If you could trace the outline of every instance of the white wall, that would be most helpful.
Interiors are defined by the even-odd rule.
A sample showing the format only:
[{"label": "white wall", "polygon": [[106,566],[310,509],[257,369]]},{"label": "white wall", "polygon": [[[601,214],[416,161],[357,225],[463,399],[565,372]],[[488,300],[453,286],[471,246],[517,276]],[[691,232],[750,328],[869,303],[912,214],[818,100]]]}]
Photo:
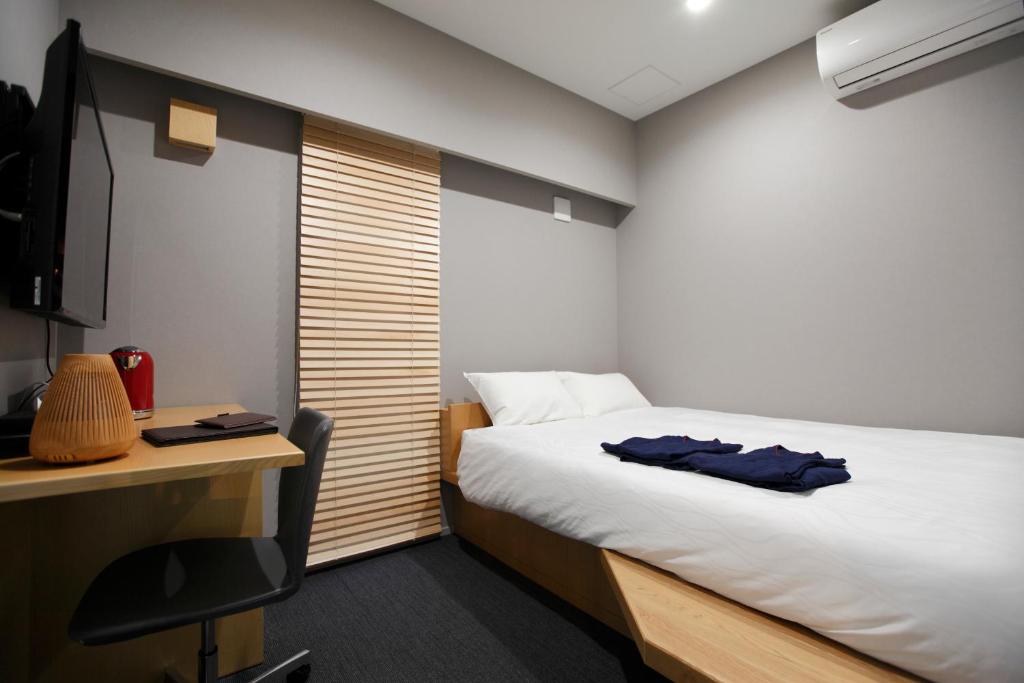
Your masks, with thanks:
[{"label": "white wall", "polygon": [[849,423],[1024,436],[1024,134],[1024,36],[1009,39],[869,91],[848,105],[831,100],[818,79],[813,41],[807,42],[641,121],[638,127],[639,204],[618,230],[620,365],[656,403]]},{"label": "white wall", "polygon": [[[586,372],[605,372],[617,369],[616,286],[616,241],[617,207],[611,203],[446,154],[442,163],[441,218],[441,402],[477,400],[462,372],[565,369]],[[572,200],[573,222],[566,223],[552,219],[553,196],[557,194]]]},{"label": "white wall", "polygon": [[62,0],[62,16],[81,20],[87,45],[106,54],[300,109],[355,123],[631,205],[635,195],[633,129],[630,121],[448,36],[369,0],[217,0]]},{"label": "white wall", "polygon": [[[0,79],[10,84],[18,84],[26,87],[34,101],[38,101],[42,80],[45,50],[59,33],[58,16],[58,0],[0,0]],[[17,406],[9,403],[9,398],[34,382],[43,381],[47,377],[44,358],[44,324],[40,318],[11,310],[8,301],[9,291],[6,282],[0,286],[0,415]],[[12,229],[8,223],[0,219],[0,230]]]}]

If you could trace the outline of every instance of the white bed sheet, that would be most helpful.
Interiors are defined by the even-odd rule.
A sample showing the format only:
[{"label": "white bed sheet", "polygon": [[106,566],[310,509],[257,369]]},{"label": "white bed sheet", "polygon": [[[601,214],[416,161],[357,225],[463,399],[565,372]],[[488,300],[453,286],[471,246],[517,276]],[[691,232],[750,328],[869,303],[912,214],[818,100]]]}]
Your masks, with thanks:
[{"label": "white bed sheet", "polygon": [[[512,513],[563,535],[633,556],[750,606],[796,622],[872,656],[936,681],[1022,681],[1024,672],[1024,439],[921,431],[868,428],[674,408],[644,408],[588,418],[525,426],[494,427],[464,431],[459,466],[460,488],[467,499],[485,507]],[[798,494],[769,491],[697,474],[624,463],[600,450],[601,441],[617,442],[632,436],[658,437],[669,433],[741,443],[748,449],[781,444],[793,450],[847,458],[851,482]]]}]

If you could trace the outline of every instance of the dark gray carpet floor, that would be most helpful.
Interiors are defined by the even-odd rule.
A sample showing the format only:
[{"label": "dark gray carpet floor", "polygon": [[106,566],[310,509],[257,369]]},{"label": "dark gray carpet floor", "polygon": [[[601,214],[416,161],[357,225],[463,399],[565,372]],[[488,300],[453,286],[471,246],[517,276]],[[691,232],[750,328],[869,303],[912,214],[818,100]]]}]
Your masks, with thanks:
[{"label": "dark gray carpet floor", "polygon": [[[295,597],[265,609],[265,651],[267,664],[278,663],[303,648],[312,650],[312,681],[664,681],[643,664],[633,642],[548,593],[469,544],[450,536],[311,574]],[[266,667],[256,667],[227,680],[240,681],[253,677]]]}]

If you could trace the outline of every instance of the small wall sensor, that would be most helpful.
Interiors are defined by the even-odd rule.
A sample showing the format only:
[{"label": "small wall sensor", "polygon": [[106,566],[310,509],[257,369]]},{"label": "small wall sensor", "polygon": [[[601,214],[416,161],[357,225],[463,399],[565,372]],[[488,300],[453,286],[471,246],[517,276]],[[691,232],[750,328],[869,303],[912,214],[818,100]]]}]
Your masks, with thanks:
[{"label": "small wall sensor", "polygon": [[555,220],[566,222],[571,222],[571,203],[569,199],[564,197],[554,196],[554,208],[553,215]]}]

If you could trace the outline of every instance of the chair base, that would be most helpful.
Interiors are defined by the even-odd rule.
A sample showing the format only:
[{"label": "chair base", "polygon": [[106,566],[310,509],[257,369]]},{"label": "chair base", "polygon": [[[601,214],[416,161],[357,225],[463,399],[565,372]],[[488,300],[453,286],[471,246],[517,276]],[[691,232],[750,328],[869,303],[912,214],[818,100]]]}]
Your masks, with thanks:
[{"label": "chair base", "polygon": [[[309,650],[303,650],[251,680],[248,683],[304,683],[311,673],[310,654]],[[218,683],[218,649],[216,643],[213,619],[201,622],[201,647],[197,654],[198,665],[197,683]],[[165,680],[169,683],[186,683],[187,679],[177,670],[165,672]]]},{"label": "chair base", "polygon": [[[248,683],[306,683],[311,673],[310,654],[309,650],[303,650],[252,680]],[[189,679],[176,670],[170,670],[165,673],[165,683],[189,683]]]},{"label": "chair base", "polygon": [[304,683],[308,678],[311,672],[310,655],[309,650],[303,650],[252,680],[250,683]]}]

